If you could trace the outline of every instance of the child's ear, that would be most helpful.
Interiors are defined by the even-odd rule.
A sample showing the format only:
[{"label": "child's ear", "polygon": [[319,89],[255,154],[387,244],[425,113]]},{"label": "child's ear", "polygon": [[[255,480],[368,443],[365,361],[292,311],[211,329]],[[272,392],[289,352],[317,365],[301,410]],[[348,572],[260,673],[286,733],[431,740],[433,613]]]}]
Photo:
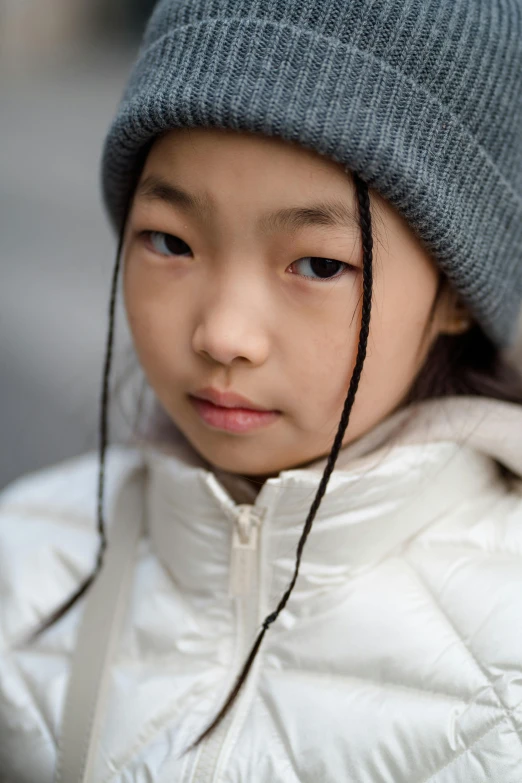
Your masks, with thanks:
[{"label": "child's ear", "polygon": [[461,300],[458,294],[452,289],[447,287],[441,299],[438,316],[438,333],[444,335],[456,335],[465,333],[473,326],[474,320],[468,309]]}]

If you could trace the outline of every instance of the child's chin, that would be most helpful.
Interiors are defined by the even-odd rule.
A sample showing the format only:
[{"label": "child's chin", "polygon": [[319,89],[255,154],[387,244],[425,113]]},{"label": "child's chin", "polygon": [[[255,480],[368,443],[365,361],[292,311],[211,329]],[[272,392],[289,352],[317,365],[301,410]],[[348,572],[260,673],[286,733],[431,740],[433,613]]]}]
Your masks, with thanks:
[{"label": "child's chin", "polygon": [[276,475],[287,466],[273,459],[273,454],[281,454],[275,443],[263,442],[257,435],[239,436],[221,432],[217,432],[212,438],[198,436],[191,441],[192,445],[203,458],[215,468],[231,473],[239,474],[252,479],[260,478],[264,479]]}]

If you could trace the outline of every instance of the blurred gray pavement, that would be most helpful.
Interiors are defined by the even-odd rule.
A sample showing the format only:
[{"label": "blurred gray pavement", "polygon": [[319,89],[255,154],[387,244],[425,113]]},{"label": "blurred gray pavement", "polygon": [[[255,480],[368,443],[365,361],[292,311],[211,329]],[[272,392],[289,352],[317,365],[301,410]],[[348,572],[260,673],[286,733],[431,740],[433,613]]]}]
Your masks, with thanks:
[{"label": "blurred gray pavement", "polygon": [[[99,162],[103,138],[115,110],[133,53],[123,50],[98,48],[70,53],[59,62],[14,73],[1,72],[0,89],[0,487],[20,475],[80,453],[97,445],[98,403],[107,320],[110,277],[116,245],[102,209],[99,187]],[[118,343],[125,340],[125,325],[120,305],[117,327]]]}]

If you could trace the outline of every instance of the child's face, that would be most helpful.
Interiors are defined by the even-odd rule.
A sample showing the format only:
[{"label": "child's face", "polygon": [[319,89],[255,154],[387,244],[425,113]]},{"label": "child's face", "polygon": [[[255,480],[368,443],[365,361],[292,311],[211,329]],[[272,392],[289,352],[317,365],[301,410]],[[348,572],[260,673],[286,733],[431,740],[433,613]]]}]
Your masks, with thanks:
[{"label": "child's face", "polygon": [[[357,353],[362,295],[362,248],[353,181],[340,165],[316,153],[275,138],[200,128],[173,130],[155,142],[147,160],[129,218],[124,249],[124,297],[136,351],[151,386],[176,425],[203,457],[221,469],[252,476],[269,476],[329,454],[339,421]],[[437,318],[424,340],[423,333],[437,288],[437,270],[401,216],[372,190],[374,242],[374,295],[367,357],[344,444],[360,436],[397,407],[410,386],[437,331]],[[274,414],[255,418],[233,411],[222,417],[214,407],[194,404],[193,397],[206,387],[237,393]],[[314,206],[325,202],[345,213],[343,225],[330,225]],[[268,215],[287,209],[286,220]]]}]

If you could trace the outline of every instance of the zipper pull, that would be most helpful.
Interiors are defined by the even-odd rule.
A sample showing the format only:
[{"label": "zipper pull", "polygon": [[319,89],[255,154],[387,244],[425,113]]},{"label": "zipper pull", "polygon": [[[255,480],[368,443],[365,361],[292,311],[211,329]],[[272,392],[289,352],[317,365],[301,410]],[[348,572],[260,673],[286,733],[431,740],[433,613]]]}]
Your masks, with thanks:
[{"label": "zipper pull", "polygon": [[259,536],[259,532],[262,516],[254,505],[244,504],[237,506],[238,514],[235,521],[232,536],[232,542],[229,577],[229,597],[249,596],[252,588],[252,578],[257,568],[257,552]]}]

